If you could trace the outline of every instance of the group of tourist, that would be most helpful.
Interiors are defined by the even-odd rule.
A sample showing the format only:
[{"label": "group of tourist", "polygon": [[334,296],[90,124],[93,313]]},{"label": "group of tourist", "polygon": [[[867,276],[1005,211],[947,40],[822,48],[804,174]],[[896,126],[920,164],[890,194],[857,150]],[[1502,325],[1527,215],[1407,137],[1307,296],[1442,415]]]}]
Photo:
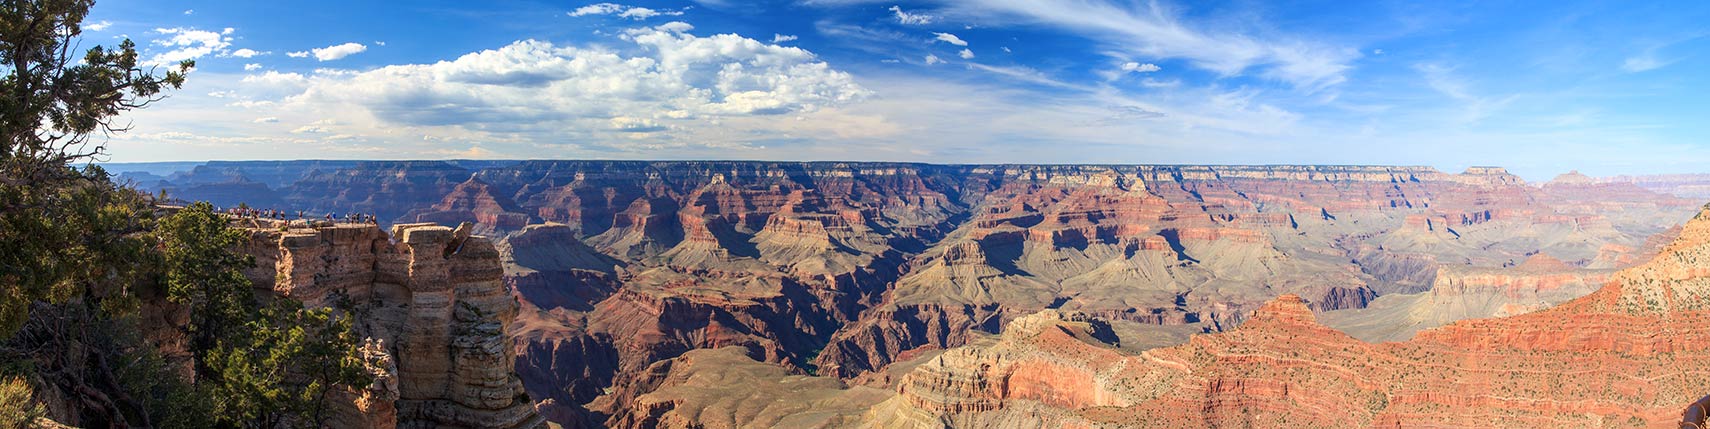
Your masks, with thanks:
[{"label": "group of tourist", "polygon": [[[243,219],[259,220],[263,219],[278,220],[315,219],[302,210],[294,212],[272,209],[261,209],[245,207],[232,207],[218,210],[228,215]],[[378,224],[378,218],[374,215],[358,213],[348,213],[341,215],[329,212],[319,218],[328,222]]]}]

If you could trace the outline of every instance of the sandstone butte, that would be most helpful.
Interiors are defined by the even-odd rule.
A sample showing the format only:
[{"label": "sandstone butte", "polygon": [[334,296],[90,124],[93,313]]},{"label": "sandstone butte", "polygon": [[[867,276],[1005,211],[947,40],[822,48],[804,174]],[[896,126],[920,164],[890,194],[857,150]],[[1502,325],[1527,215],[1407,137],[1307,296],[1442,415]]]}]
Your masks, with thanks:
[{"label": "sandstone butte", "polygon": [[366,339],[362,354],[377,382],[362,392],[350,392],[337,401],[331,427],[367,428],[422,427],[492,428],[545,428],[544,419],[537,415],[514,370],[515,357],[506,334],[517,312],[517,301],[507,292],[499,253],[487,238],[469,235],[467,226],[458,230],[431,224],[402,224],[393,226],[390,234],[371,224],[340,224],[314,227],[268,222],[250,230],[252,239],[244,250],[257,259],[257,266],[245,274],[260,288],[269,289],[280,296],[301,301],[311,308],[340,305],[354,313],[358,335]]},{"label": "sandstone butte", "polygon": [[[1298,166],[1086,166],[865,163],[547,161],[370,162],[210,163],[154,184],[181,197],[198,199],[197,188],[222,196],[249,194],[297,210],[369,213],[393,223],[470,221],[474,230],[494,237],[505,279],[522,305],[507,327],[523,387],[548,419],[574,428],[625,422],[660,370],[653,365],[693,353],[737,353],[785,373],[830,375],[845,383],[888,388],[927,359],[1007,330],[1015,320],[1046,310],[1083,314],[1108,326],[1123,353],[1182,343],[1193,333],[1231,331],[1277,294],[1296,294],[1329,322],[1398,338],[1453,320],[1543,309],[1589,290],[1614,269],[1639,263],[1650,238],[1691,215],[1693,203],[1630,186],[1567,178],[1534,187],[1497,168],[1473,168],[1455,175],[1424,167]],[[1411,296],[1407,311],[1420,317],[1390,319],[1347,312]],[[702,365],[679,364],[673,370],[709,371]]]},{"label": "sandstone butte", "polygon": [[[1003,332],[924,360],[901,377],[887,398],[874,398],[870,387],[830,384],[836,380],[800,381],[741,362],[727,350],[703,350],[652,366],[632,409],[613,418],[622,427],[752,427],[747,421],[811,421],[827,427],[924,427],[1377,428],[1570,427],[1581,428],[1675,428],[1685,408],[1710,390],[1710,351],[1701,344],[1710,332],[1710,209],[1706,207],[1651,261],[1616,272],[1592,294],[1541,311],[1501,318],[1467,320],[1425,331],[1405,342],[1366,343],[1318,323],[1302,297],[1286,294],[1263,305],[1241,326],[1228,332],[1193,336],[1186,344],[1132,353],[1120,349],[1108,324],[1084,313],[1047,310],[1016,319]],[[769,401],[790,398],[847,398],[845,405],[809,411],[781,408]],[[735,380],[756,388],[737,401],[707,395],[725,393],[708,380]]]}]

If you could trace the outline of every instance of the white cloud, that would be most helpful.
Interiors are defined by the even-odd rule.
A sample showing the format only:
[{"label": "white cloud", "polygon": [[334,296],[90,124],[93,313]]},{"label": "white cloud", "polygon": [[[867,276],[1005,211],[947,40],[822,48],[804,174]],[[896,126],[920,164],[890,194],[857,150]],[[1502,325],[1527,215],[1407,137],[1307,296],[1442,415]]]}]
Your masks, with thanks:
[{"label": "white cloud", "polygon": [[1432,63],[1414,65],[1414,69],[1419,72],[1424,79],[1427,87],[1450,99],[1451,110],[1459,112],[1458,120],[1463,124],[1469,124],[1479,122],[1504,108],[1516,99],[1515,95],[1500,96],[1483,94],[1472,89],[1472,83],[1457,74],[1456,67]]},{"label": "white cloud", "polygon": [[202,57],[218,52],[222,52],[230,46],[232,39],[229,35],[235,30],[226,27],[222,32],[218,32],[188,28],[156,28],[154,32],[167,37],[153,40],[152,44],[169,49],[168,51],[157,53],[145,62],[149,64],[156,65],[170,64]]},{"label": "white cloud", "polygon": [[280,121],[278,117],[260,117],[262,118],[257,118],[251,121],[253,123],[276,123]]},{"label": "white cloud", "polygon": [[634,20],[643,20],[659,16],[680,16],[685,13],[681,10],[660,10],[643,7],[622,5],[613,3],[598,3],[580,7],[566,14],[569,16],[576,17],[594,15],[613,15],[623,18]]},{"label": "white cloud", "polygon": [[959,46],[968,46],[968,43],[957,36],[949,33],[934,33],[936,37],[935,40],[944,42]]},{"label": "white cloud", "polygon": [[227,55],[231,57],[244,58],[251,58],[256,56],[267,55],[271,53],[271,52],[256,51],[248,48],[241,48],[230,52]]},{"label": "white cloud", "polygon": [[775,44],[783,42],[795,41],[799,38],[794,35],[784,35],[775,33],[771,42]]},{"label": "white cloud", "polygon": [[611,130],[627,133],[648,133],[668,130],[669,128],[650,119],[621,116],[610,119]]},{"label": "white cloud", "polygon": [[248,63],[243,66],[244,71],[252,71],[260,69],[264,66],[258,63]]},{"label": "white cloud", "polygon": [[607,15],[616,13],[624,9],[624,6],[612,3],[598,3],[584,6],[567,13],[568,16],[576,17],[590,15]]},{"label": "white cloud", "polygon": [[[326,116],[373,118],[377,126],[445,130],[472,134],[472,140],[517,139],[517,133],[538,132],[547,140],[597,136],[650,139],[654,144],[695,145],[694,139],[671,138],[685,132],[703,132],[713,123],[738,117],[807,114],[861,100],[869,94],[846,73],[833,69],[808,50],[765,43],[730,33],[703,37],[686,33],[693,27],[679,22],[627,31],[618,38],[635,46],[619,50],[600,46],[563,46],[543,41],[519,41],[500,48],[467,54],[454,60],[425,64],[394,65],[366,71],[318,71],[311,75],[271,72],[242,78],[256,90],[301,88],[278,97],[281,105],[268,111],[310,109]],[[358,114],[329,113],[341,109],[357,109]]]},{"label": "white cloud", "polygon": [[320,48],[311,49],[311,51],[318,61],[331,61],[341,59],[359,53],[366,51],[367,47],[362,44],[351,42]]},{"label": "white cloud", "polygon": [[308,77],[298,73],[282,73],[270,70],[262,74],[256,75],[247,75],[242,78],[241,82],[247,84],[256,84],[271,88],[284,87],[299,91],[309,83]]},{"label": "white cloud", "polygon": [[1128,62],[1121,64],[1120,68],[1125,72],[1146,73],[1160,71],[1160,67],[1154,64],[1149,63]]},{"label": "white cloud", "polygon": [[1345,73],[1360,55],[1358,49],[1313,41],[1287,35],[1259,32],[1248,27],[1217,27],[1188,21],[1158,2],[1134,3],[1105,0],[969,0],[944,3],[948,9],[958,15],[1023,25],[1048,25],[1093,38],[1112,49],[1138,57],[1181,59],[1195,67],[1226,75],[1239,75],[1250,69],[1258,69],[1261,76],[1290,83],[1302,89],[1317,90],[1345,81]]},{"label": "white cloud", "polygon": [[305,58],[311,54],[307,51],[297,51],[295,52],[287,52],[286,55],[292,58]]},{"label": "white cloud", "polygon": [[101,20],[101,21],[94,23],[82,26],[82,29],[90,31],[97,31],[95,32],[103,31],[110,27],[112,23],[106,20]]},{"label": "white cloud", "polygon": [[975,54],[969,49],[963,49],[959,52],[959,56],[963,59],[971,59],[975,58]]},{"label": "white cloud", "polygon": [[1620,68],[1624,71],[1632,73],[1642,72],[1657,69],[1669,65],[1673,61],[1663,61],[1658,59],[1650,52],[1641,55],[1630,57],[1625,59]]},{"label": "white cloud", "polygon": [[372,42],[377,46],[385,46],[388,44],[384,41],[377,41],[379,40]]},{"label": "white cloud", "polygon": [[634,29],[624,32],[629,36],[633,36],[651,31],[662,31],[672,33],[685,33],[694,29],[693,26],[685,22],[677,21],[673,21],[653,27],[649,29]]},{"label": "white cloud", "polygon": [[1006,53],[1012,53],[1012,51],[1010,47],[1004,46],[1005,47],[1001,47],[1002,51]]},{"label": "white cloud", "polygon": [[909,25],[923,25],[930,24],[935,21],[935,17],[930,15],[910,13],[903,10],[898,6],[894,5],[887,10],[892,11],[900,24]]},{"label": "white cloud", "polygon": [[192,9],[188,9],[190,10],[185,10],[181,13],[184,15],[190,15],[194,14],[194,10]]},{"label": "white cloud", "polygon": [[305,125],[289,131],[294,134],[320,134],[329,132],[329,130],[325,127],[313,125]]},{"label": "white cloud", "polygon": [[941,63],[945,62],[940,59],[940,58],[933,54],[929,54],[925,56],[924,60],[927,65],[932,65]]}]

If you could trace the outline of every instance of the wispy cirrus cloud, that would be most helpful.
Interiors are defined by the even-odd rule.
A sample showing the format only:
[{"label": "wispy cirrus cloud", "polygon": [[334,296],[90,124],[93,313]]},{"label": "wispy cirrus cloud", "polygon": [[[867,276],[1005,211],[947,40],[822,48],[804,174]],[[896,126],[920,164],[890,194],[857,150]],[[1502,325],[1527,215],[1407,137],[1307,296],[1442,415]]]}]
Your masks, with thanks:
[{"label": "wispy cirrus cloud", "polygon": [[1224,75],[1237,75],[1253,71],[1264,77],[1290,83],[1300,88],[1315,90],[1344,82],[1353,61],[1362,56],[1356,48],[1278,34],[1258,34],[1237,29],[1220,29],[1186,20],[1161,3],[1153,2],[1137,4],[1099,0],[969,0],[944,3],[947,13],[982,19],[986,22],[1010,22],[1056,28],[1099,41],[1109,49],[1149,58],[1182,60],[1195,67]]},{"label": "wispy cirrus cloud", "polygon": [[931,24],[937,19],[934,16],[925,14],[913,13],[903,10],[900,6],[893,5],[889,9],[894,15],[898,23],[905,25],[922,25]]}]

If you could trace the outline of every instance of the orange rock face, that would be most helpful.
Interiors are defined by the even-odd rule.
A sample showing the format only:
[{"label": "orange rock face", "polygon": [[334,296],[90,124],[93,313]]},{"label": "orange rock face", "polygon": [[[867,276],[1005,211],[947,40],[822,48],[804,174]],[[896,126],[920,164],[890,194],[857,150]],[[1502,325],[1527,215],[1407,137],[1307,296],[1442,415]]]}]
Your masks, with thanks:
[{"label": "orange rock face", "polygon": [[[219,167],[270,186],[286,207],[376,213],[386,220],[468,221],[496,238],[510,295],[521,299],[511,344],[525,388],[558,423],[590,427],[604,422],[695,423],[688,411],[718,409],[695,394],[642,398],[655,389],[654,365],[701,349],[725,347],[790,374],[820,374],[871,386],[897,386],[920,360],[984,344],[989,334],[1005,334],[1020,320],[1048,309],[1100,329],[1062,333],[1083,345],[1121,340],[1112,357],[1185,341],[1190,333],[1234,331],[1277,295],[1294,294],[1312,311],[1355,311],[1401,297],[1439,292],[1464,302],[1491,297],[1488,314],[1536,312],[1532,296],[1589,291],[1587,271],[1610,270],[1642,262],[1646,238],[1675,224],[1692,210],[1676,198],[1568,179],[1538,188],[1488,166],[1452,175],[1425,167],[1291,166],[1000,166],[875,163],[538,161],[319,163],[301,172],[276,163],[250,171],[240,163]],[[1062,411],[1162,404],[1121,395],[1080,393],[1110,387],[1097,368],[1061,368],[1026,362],[1010,375],[947,371],[949,386],[971,381],[996,394],[1036,398],[1023,408],[1067,425],[1096,422]],[[988,398],[946,402],[966,425],[1021,405]],[[1226,381],[1201,392],[1270,392],[1285,388],[1276,378]],[[1216,407],[1285,407],[1229,393]],[[924,384],[917,399],[888,401],[878,408],[932,407]],[[1537,254],[1559,261],[1545,272],[1515,274]],[[297,293],[310,298],[333,290],[307,283]],[[362,265],[362,258],[325,261]],[[1470,312],[1441,322],[1483,315]]]},{"label": "orange rock face", "polygon": [[[1471,320],[1424,332],[1407,342],[1369,344],[1318,324],[1302,298],[1288,294],[1265,305],[1239,328],[1227,333],[1195,336],[1188,344],[1133,354],[1120,353],[1079,316],[1048,312],[1022,318],[994,342],[952,350],[911,372],[897,390],[915,410],[928,412],[955,426],[1005,420],[1012,427],[1100,426],[1159,427],[1673,427],[1685,405],[1702,395],[1710,374],[1697,370],[1710,362],[1710,350],[1694,345],[1710,333],[1710,210],[1687,225],[1680,237],[1649,262],[1620,272],[1595,293],[1543,311],[1505,318]],[[1056,390],[1033,388],[1044,378]]]},{"label": "orange rock face", "polygon": [[515,203],[503,195],[496,195],[493,187],[473,176],[455,187],[431,208],[412,212],[415,222],[429,222],[455,225],[464,222],[473,222],[477,227],[476,232],[490,234],[520,230],[529,223],[530,216],[521,212]]}]

